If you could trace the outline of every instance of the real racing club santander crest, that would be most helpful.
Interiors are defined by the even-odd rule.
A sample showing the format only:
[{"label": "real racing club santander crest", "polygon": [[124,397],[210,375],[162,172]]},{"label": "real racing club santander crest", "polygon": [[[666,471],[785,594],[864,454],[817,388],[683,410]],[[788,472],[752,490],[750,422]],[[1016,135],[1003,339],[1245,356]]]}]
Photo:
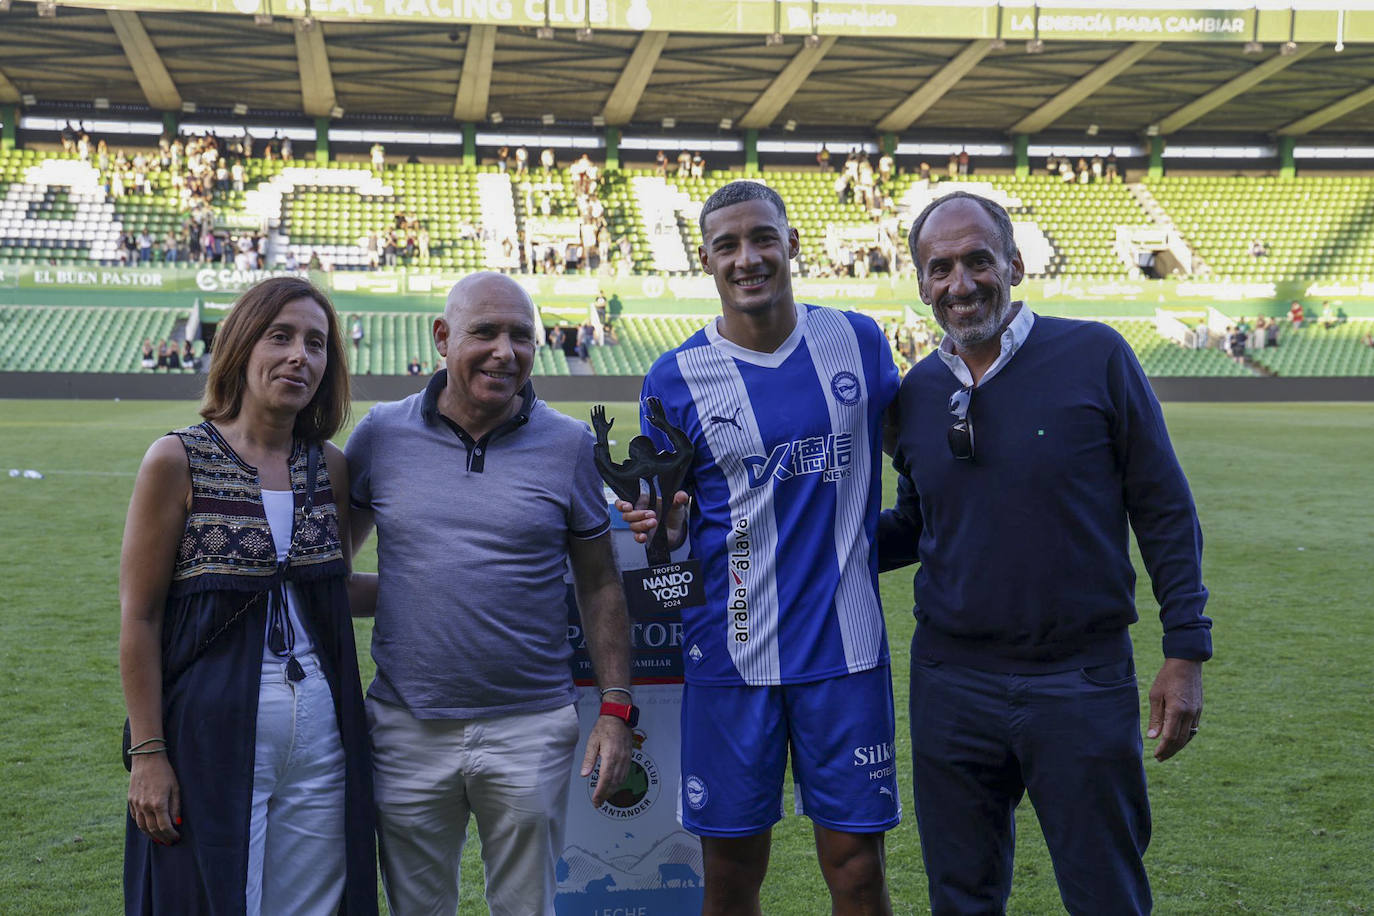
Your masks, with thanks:
[{"label": "real racing club santander crest", "polygon": [[[628,820],[639,816],[653,806],[659,797],[661,780],[658,767],[652,758],[642,749],[647,737],[643,731],[636,729],[632,735],[632,749],[629,770],[623,783],[597,810],[602,816],[615,820]],[[599,782],[599,761],[587,783],[588,798],[592,797]]]}]

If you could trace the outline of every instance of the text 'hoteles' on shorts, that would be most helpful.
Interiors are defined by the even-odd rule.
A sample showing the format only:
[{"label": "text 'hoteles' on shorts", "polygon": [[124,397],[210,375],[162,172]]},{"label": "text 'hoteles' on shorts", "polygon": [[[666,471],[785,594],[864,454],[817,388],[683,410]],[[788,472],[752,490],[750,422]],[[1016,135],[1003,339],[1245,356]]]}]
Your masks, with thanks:
[{"label": "text 'hoteles' on shorts", "polygon": [[880,833],[898,826],[902,811],[896,776],[895,731],[890,668],[884,665],[862,672],[806,683],[769,686],[684,686],[682,717],[682,771],[677,813],[684,828],[700,836],[750,836],[767,830],[783,817],[783,785],[790,746],[797,813],[828,829],[850,833]]}]

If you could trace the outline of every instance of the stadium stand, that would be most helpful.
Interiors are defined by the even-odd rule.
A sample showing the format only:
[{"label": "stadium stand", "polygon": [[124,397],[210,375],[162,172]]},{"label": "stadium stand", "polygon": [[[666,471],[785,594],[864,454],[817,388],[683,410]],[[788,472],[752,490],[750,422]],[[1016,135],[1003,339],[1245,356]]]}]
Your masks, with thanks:
[{"label": "stadium stand", "polygon": [[1157,331],[1153,319],[1121,319],[1105,318],[1101,320],[1120,332],[1136,353],[1146,374],[1153,377],[1252,377],[1254,372],[1238,364],[1215,347],[1202,350],[1190,349],[1162,337]]},{"label": "stadium stand", "polygon": [[[822,278],[850,272],[847,247],[860,277],[864,251],[882,249],[890,272],[910,276],[911,265],[903,256],[905,221],[938,193],[957,187],[992,196],[1009,207],[1032,277],[1123,280],[1139,276],[1114,249],[1117,228],[1172,224],[1197,254],[1194,266],[1216,278],[1277,282],[1321,278],[1353,282],[1374,273],[1374,178],[1202,176],[1154,178],[1134,186],[1117,182],[1067,183],[1052,175],[985,175],[943,180],[933,187],[909,172],[879,185],[879,206],[872,212],[851,194],[837,194],[835,171],[774,169],[758,176],[780,193],[802,238],[801,272]],[[589,198],[578,198],[573,173],[567,167],[515,176],[489,165],[402,162],[379,167],[361,160],[314,164],[248,157],[242,160],[242,191],[217,181],[208,199],[219,231],[228,237],[269,226],[268,266],[280,266],[289,253],[302,267],[316,257],[327,270],[386,270],[385,235],[394,229],[400,248],[408,230],[425,229],[428,252],[397,256],[396,267],[459,273],[480,269],[545,269],[540,251],[579,240]],[[75,153],[14,148],[0,152],[0,264],[108,265],[121,262],[121,235],[149,232],[159,261],[164,237],[183,234],[192,210],[171,171],[152,166],[137,192],[112,194],[113,160],[82,161]],[[740,174],[729,171],[667,177],[648,169],[604,170],[592,195],[603,209],[612,263],[628,247],[628,262],[614,264],[618,272],[699,275],[697,217],[707,196]],[[0,369],[15,371],[137,371],[137,341],[168,338],[184,310],[5,307]],[[1255,368],[1275,375],[1374,375],[1374,351],[1362,344],[1369,327],[1353,321],[1328,330],[1305,328],[1284,334],[1283,347],[1252,353]],[[590,370],[597,374],[638,374],[703,322],[701,315],[628,316],[616,323],[616,343],[590,350]],[[412,356],[430,363],[429,314],[367,310],[362,314],[366,336],[354,370],[363,374],[403,374]],[[1153,376],[1247,376],[1255,373],[1216,350],[1188,350],[1158,335],[1149,319],[1112,319]],[[563,351],[540,348],[534,372],[562,376],[571,371]],[[45,339],[102,341],[81,351],[44,346]]]},{"label": "stadium stand", "polygon": [[[1281,281],[1320,277],[1348,280],[1369,277],[1374,270],[1374,178],[1363,176],[1263,178],[1240,176],[1187,176],[1146,179],[1145,184],[1215,276],[1246,280]],[[1256,241],[1264,253],[1251,253]]]},{"label": "stadium stand", "polygon": [[1280,346],[1257,351],[1251,355],[1255,361],[1279,376],[1304,376],[1349,377],[1374,375],[1374,349],[1366,342],[1374,330],[1374,320],[1353,320],[1338,324],[1328,329],[1313,323],[1297,328],[1286,329],[1280,334]]},{"label": "stadium stand", "polygon": [[[145,338],[155,340],[170,339],[177,324],[187,316],[184,311],[160,308],[0,306],[0,370],[31,372],[140,372],[140,344]],[[203,343],[195,341],[197,357],[203,352]]]}]

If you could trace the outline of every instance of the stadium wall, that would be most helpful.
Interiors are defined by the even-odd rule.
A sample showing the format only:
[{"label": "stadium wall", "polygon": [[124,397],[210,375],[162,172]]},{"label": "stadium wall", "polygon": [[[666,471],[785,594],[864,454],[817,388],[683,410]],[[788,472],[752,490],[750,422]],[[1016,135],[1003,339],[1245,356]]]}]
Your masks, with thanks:
[{"label": "stadium wall", "polygon": [[[1151,384],[1162,402],[1327,402],[1374,401],[1374,377],[1214,378],[1172,378],[1151,378]],[[204,375],[194,375],[0,372],[0,398],[31,399],[147,400],[199,400],[204,387]],[[615,402],[635,401],[639,396],[643,379],[638,376],[537,376],[533,382],[540,397],[550,401]],[[408,376],[354,376],[353,395],[357,401],[396,401],[420,390],[424,381]]]}]

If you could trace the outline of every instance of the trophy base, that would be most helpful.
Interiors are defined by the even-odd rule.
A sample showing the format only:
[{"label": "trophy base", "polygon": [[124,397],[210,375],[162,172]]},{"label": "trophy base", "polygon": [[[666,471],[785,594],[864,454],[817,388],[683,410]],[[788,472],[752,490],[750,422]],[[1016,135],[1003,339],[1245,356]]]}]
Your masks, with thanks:
[{"label": "trophy base", "polygon": [[703,605],[705,601],[704,584],[702,580],[700,561],[695,558],[677,562],[671,562],[623,572],[622,579],[630,616],[635,618],[656,616],[668,611]]}]

